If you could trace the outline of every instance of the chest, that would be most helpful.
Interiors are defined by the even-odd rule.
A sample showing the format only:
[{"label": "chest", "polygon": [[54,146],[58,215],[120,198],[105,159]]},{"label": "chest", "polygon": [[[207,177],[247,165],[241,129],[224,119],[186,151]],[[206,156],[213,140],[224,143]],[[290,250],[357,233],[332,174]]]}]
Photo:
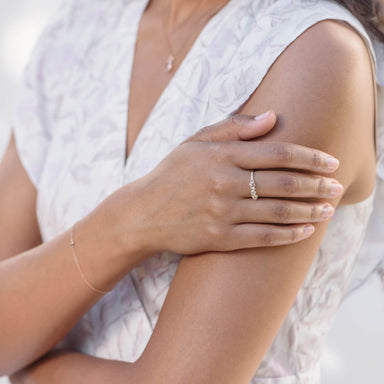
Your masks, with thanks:
[{"label": "chest", "polygon": [[136,45],[136,52],[133,60],[132,75],[130,83],[128,106],[126,152],[126,158],[131,151],[139,133],[149,116],[161,94],[163,93],[170,80],[170,74],[165,71],[162,67],[164,59],[164,50],[153,44],[149,42]]},{"label": "chest", "polygon": [[[210,18],[221,9],[216,7],[203,9],[190,15],[183,21],[167,27],[166,14],[158,9],[150,2],[145,9],[138,23],[135,46],[134,48],[130,81],[127,127],[126,158],[131,151],[139,132],[145,124],[163,93],[166,98],[168,90],[172,85],[172,79],[179,70],[183,72],[185,66],[183,63],[194,45],[204,33]],[[225,6],[225,2],[220,2],[221,6]]]},{"label": "chest", "polygon": [[168,87],[174,75],[184,58],[186,49],[190,49],[189,41],[185,41],[182,51],[174,60],[172,70],[166,71],[166,63],[167,59],[171,53],[168,44],[168,37],[161,21],[157,18],[147,16],[145,11],[138,25],[136,42],[133,51],[132,65],[129,88],[126,149],[126,158],[129,155],[140,132],[154,109],[162,94],[168,91]]},{"label": "chest", "polygon": [[[137,44],[141,14],[144,9],[145,1],[133,1],[120,12],[115,12],[116,18],[108,18],[104,24],[94,27],[98,34],[84,49],[84,65],[75,70],[58,107],[55,122],[55,132],[48,155],[38,197],[38,217],[44,239],[48,240],[70,227],[73,223],[86,215],[115,190],[151,171],[170,152],[180,143],[204,126],[224,118],[241,104],[248,94],[234,89],[224,94],[215,87],[217,79],[222,73],[238,48],[237,41],[233,38],[234,30],[227,27],[226,19],[230,16],[234,17],[237,8],[227,8],[210,22],[186,50],[171,75],[163,71],[168,51],[157,49],[152,45]],[[226,85],[230,87],[245,84],[229,73]]]}]

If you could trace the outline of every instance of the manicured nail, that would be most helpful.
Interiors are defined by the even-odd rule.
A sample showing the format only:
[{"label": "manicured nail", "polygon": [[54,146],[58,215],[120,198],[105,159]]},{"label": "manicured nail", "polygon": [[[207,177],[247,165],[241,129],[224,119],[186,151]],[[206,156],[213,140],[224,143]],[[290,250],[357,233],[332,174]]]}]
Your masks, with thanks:
[{"label": "manicured nail", "polygon": [[334,209],[331,205],[327,204],[328,205],[324,205],[322,212],[322,217],[323,219],[327,219],[333,216],[335,210]]},{"label": "manicured nail", "polygon": [[336,182],[332,182],[330,188],[330,195],[334,197],[337,196],[341,195],[343,193],[344,189],[342,185]]},{"label": "manicured nail", "polygon": [[340,163],[336,158],[332,157],[328,157],[326,160],[327,164],[327,168],[332,171],[336,170],[339,167]]},{"label": "manicured nail", "polygon": [[260,115],[254,117],[254,120],[258,121],[262,120],[266,118],[270,115],[270,111],[268,111]]},{"label": "manicured nail", "polygon": [[304,227],[304,233],[303,231],[304,237],[308,237],[314,233],[315,229],[313,225],[312,225],[309,224]]}]

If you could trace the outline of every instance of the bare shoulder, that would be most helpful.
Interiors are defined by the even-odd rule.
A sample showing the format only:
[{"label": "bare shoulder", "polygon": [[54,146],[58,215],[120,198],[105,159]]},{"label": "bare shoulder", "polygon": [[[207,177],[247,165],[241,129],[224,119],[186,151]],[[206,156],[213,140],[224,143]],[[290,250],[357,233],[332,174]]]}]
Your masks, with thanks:
[{"label": "bare shoulder", "polygon": [[368,50],[362,38],[356,30],[344,21],[332,20],[325,20],[317,23],[308,29],[292,43],[281,58],[288,58],[291,54],[299,55],[308,60],[312,60],[313,64],[317,63],[320,68],[323,65],[331,62],[336,65],[336,70],[341,66],[351,68],[355,67],[361,59],[363,64],[370,66]]},{"label": "bare shoulder", "polygon": [[[310,238],[297,244],[280,247],[259,248],[235,251],[230,254],[212,253],[182,259],[172,283],[155,329],[147,348],[140,359],[140,364],[154,377],[161,377],[164,383],[187,382],[193,376],[196,383],[248,383],[260,363],[293,303],[318,250],[329,222],[314,223],[316,231]],[[356,154],[363,150],[369,155],[373,150],[372,136],[373,126],[373,91],[368,55],[363,59],[356,59],[361,54],[366,53],[354,35],[345,43],[334,28],[340,26],[326,23],[317,25],[306,32],[286,49],[270,70],[259,87],[244,106],[242,113],[257,114],[273,108],[278,116],[278,125],[263,140],[293,142],[321,149],[337,156],[342,164],[335,176],[349,189],[357,180],[361,185],[360,172],[363,163],[366,168],[369,162],[366,158],[358,160]],[[355,191],[353,196],[356,200],[369,192],[370,185],[358,195]],[[328,200],[335,206],[340,202],[338,198]],[[352,32],[344,28],[343,33]],[[369,166],[369,173],[375,173]]]},{"label": "bare shoulder", "polygon": [[293,142],[327,151],[340,159],[342,165],[335,175],[345,187],[346,191],[341,204],[355,203],[369,196],[373,189],[375,181],[374,112],[374,86],[371,62],[368,49],[359,34],[351,27],[340,21],[327,20],[315,24],[289,45],[272,66],[261,84],[240,111],[244,113],[258,113],[273,108],[279,116],[277,127],[263,140],[277,140]]}]

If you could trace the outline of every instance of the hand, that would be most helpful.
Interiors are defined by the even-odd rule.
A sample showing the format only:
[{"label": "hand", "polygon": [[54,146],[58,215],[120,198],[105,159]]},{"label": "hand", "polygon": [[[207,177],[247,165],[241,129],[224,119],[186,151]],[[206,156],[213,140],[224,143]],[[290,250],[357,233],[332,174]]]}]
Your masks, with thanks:
[{"label": "hand", "polygon": [[[125,186],[112,195],[118,210],[118,224],[123,238],[129,232],[129,238],[141,238],[142,247],[150,254],[166,250],[187,255],[210,251],[228,251],[239,249],[290,244],[300,241],[310,236],[315,228],[307,223],[328,220],[334,211],[331,205],[318,202],[300,202],[286,199],[306,199],[337,198],[344,190],[336,180],[317,174],[333,172],[338,166],[338,160],[320,151],[288,143],[253,142],[245,141],[267,133],[276,124],[276,117],[272,112],[257,120],[247,116],[237,116],[210,127],[205,128],[181,144],[172,152],[150,173],[134,183],[137,193],[126,193]],[[251,200],[249,182],[252,169],[258,170],[254,173],[257,192],[261,199]],[[312,171],[315,175],[296,171]]]}]

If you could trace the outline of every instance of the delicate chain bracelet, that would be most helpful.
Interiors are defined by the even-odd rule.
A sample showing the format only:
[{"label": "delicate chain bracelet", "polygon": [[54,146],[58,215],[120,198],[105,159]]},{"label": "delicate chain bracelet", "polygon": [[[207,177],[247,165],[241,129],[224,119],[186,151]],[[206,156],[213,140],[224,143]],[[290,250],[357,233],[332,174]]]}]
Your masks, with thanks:
[{"label": "delicate chain bracelet", "polygon": [[75,223],[72,228],[70,238],[70,242],[69,244],[71,248],[74,261],[79,272],[83,280],[89,288],[95,292],[96,292],[103,295],[109,293],[109,291],[106,291],[98,289],[92,285],[86,277],[80,266],[75,250],[74,231],[76,224],[77,223]]}]

